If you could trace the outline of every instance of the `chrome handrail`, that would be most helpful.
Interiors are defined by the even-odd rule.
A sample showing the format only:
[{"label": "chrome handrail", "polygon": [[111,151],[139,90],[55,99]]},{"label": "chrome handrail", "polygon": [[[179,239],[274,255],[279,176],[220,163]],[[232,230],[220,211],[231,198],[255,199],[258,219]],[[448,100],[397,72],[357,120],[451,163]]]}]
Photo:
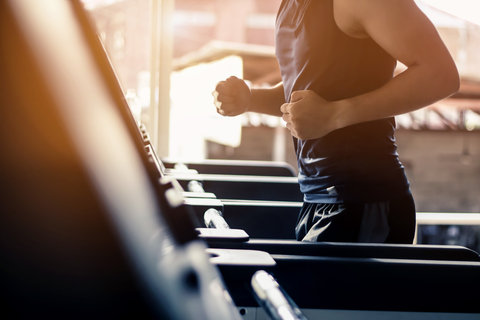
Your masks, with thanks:
[{"label": "chrome handrail", "polygon": [[417,212],[416,217],[417,225],[480,225],[480,213],[470,213],[448,212]]}]

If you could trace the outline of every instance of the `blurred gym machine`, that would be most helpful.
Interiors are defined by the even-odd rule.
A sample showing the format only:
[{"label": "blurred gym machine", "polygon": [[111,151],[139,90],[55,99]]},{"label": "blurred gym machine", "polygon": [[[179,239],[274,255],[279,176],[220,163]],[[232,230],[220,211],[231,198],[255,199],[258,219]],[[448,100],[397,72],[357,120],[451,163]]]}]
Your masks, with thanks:
[{"label": "blurred gym machine", "polygon": [[[155,155],[154,147],[151,142],[149,135],[145,127],[141,125],[139,127],[139,133],[144,143],[148,153],[152,154],[158,170],[163,175],[173,176],[185,190],[194,192],[200,188],[202,192],[204,191],[215,194],[219,199],[232,199],[298,201],[303,201],[303,196],[299,189],[298,180],[294,174],[293,170],[288,164],[280,163],[273,163],[270,168],[265,162],[251,162],[245,161],[241,162],[213,160],[186,166],[185,164],[180,164],[174,165],[170,162],[168,166]],[[231,169],[234,173],[226,173],[227,169]],[[202,173],[196,169],[204,169]],[[282,175],[273,175],[278,172]]]},{"label": "blurred gym machine", "polygon": [[283,162],[267,161],[245,160],[206,159],[201,161],[182,161],[171,159],[161,159],[166,169],[181,170],[194,170],[199,173],[204,174],[215,174],[238,175],[278,176],[291,177],[295,177],[296,175],[295,169],[287,163]]},{"label": "blurred gym machine", "polygon": [[[184,203],[193,208],[198,221],[203,221],[203,214],[209,209],[215,209],[221,211],[223,216],[228,219],[230,225],[234,228],[247,230],[251,236],[257,238],[280,239],[295,239],[293,227],[303,202],[294,201],[266,200],[238,199],[218,199],[216,193],[205,191],[202,184],[197,180],[201,179],[196,172],[191,173],[188,179],[183,180],[187,183],[187,192],[178,182],[176,174],[166,169],[163,163],[157,156],[148,136],[142,127],[139,128],[148,158],[153,167],[154,174],[160,179],[167,180],[174,184],[182,191],[184,198]],[[235,176],[238,178],[251,177],[248,188],[256,189],[256,192],[260,193],[264,192],[263,188],[265,187],[261,180],[257,180],[255,176]],[[231,175],[218,175],[218,176],[225,188],[230,188],[238,190],[238,180],[230,181]],[[298,189],[298,184],[296,181],[290,185]],[[274,185],[269,185],[270,190],[276,190]],[[197,228],[204,225],[201,223],[196,223]],[[272,221],[275,221],[275,226],[265,227],[271,225]]]}]

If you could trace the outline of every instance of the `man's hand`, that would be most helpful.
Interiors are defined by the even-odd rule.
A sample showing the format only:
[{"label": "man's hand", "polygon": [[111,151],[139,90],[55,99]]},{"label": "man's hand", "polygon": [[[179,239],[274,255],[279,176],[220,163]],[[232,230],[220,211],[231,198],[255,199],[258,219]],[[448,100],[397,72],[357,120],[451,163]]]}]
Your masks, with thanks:
[{"label": "man's hand", "polygon": [[218,83],[213,93],[214,99],[214,103],[217,108],[218,113],[224,116],[236,116],[246,112],[251,102],[251,92],[246,83],[242,80],[233,76],[226,80]]},{"label": "man's hand", "polygon": [[335,129],[336,110],[333,106],[333,104],[327,101],[311,90],[302,90],[300,91],[294,91],[291,96],[290,103],[286,103],[281,106],[282,118],[286,123],[287,128],[290,130],[291,134],[299,139],[303,140],[319,138],[327,134]]}]

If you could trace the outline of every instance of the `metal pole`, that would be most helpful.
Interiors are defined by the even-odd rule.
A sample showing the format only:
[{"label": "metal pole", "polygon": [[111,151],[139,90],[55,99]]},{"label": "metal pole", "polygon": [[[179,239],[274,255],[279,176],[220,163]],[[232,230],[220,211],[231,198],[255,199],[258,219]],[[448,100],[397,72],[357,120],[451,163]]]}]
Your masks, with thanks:
[{"label": "metal pole", "polygon": [[173,51],[172,18],[174,7],[174,0],[151,0],[152,9],[151,12],[152,25],[151,36],[151,52],[150,75],[150,91],[149,130],[151,134],[153,144],[159,157],[168,157],[169,151],[170,121],[170,79]]}]

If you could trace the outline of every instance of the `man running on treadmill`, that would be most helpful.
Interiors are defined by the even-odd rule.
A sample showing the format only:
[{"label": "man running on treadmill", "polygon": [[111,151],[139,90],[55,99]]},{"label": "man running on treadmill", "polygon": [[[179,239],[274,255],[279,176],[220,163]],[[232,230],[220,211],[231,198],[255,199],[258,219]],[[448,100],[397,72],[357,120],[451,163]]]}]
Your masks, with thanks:
[{"label": "man running on treadmill", "polygon": [[[409,112],[431,104],[456,92],[459,86],[459,75],[453,60],[433,25],[412,0],[283,0],[278,11],[275,30],[276,52],[283,81],[274,87],[263,89],[249,88],[243,80],[233,77],[219,83],[216,88],[218,114],[226,116],[235,116],[248,111],[281,116],[292,134],[298,162],[300,188],[304,195],[304,204],[299,215],[295,230],[297,239],[307,241],[326,241],[412,243],[415,230],[415,207],[403,166],[399,160],[394,134],[395,128],[394,116]],[[397,60],[405,65],[406,70],[394,76]]]}]

